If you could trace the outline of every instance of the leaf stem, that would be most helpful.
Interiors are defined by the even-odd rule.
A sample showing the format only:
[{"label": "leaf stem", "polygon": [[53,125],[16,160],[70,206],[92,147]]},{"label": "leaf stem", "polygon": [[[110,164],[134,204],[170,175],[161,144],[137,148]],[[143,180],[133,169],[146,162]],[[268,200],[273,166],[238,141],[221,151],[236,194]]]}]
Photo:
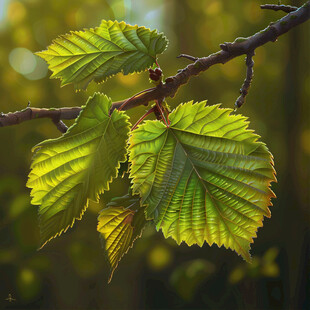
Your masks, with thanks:
[{"label": "leaf stem", "polygon": [[147,93],[155,89],[155,87],[151,88],[150,88],[139,92],[131,97],[124,101],[122,105],[118,108],[118,111],[121,111],[130,101],[134,99],[138,96],[142,94]]},{"label": "leaf stem", "polygon": [[155,111],[155,107],[153,107],[150,109],[141,117],[139,119],[132,128],[131,131],[133,131],[147,116]]},{"label": "leaf stem", "polygon": [[169,127],[168,123],[165,116],[162,108],[160,102],[159,104],[159,100],[155,100],[157,109],[160,113],[162,118],[162,119],[167,127]]}]

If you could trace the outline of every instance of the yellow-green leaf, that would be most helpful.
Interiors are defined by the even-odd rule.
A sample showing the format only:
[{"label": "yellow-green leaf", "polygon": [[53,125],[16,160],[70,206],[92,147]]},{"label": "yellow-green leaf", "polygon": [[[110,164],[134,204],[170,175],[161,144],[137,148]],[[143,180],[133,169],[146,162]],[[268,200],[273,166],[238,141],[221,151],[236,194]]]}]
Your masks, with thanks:
[{"label": "yellow-green leaf", "polygon": [[126,160],[126,145],[128,137],[130,124],[126,115],[122,112],[115,110],[109,115],[112,103],[110,99],[104,95],[97,93],[92,97],[90,97],[76,121],[63,136],[42,142],[33,148],[35,152],[27,185],[31,189],[32,204],[39,205],[39,215],[42,244],[59,235],[73,225],[76,219],[80,219],[87,208],[88,200],[98,201],[99,195],[109,189],[109,183],[116,177],[120,163]]},{"label": "yellow-green leaf", "polygon": [[103,20],[99,27],[92,29],[85,29],[82,31],[74,31],[69,34],[63,35],[54,40],[47,50],[36,53],[49,63],[49,68],[53,73],[51,78],[61,78],[61,86],[73,83],[76,89],[85,89],[89,83],[93,80],[99,83],[120,72],[126,75],[130,73],[140,72],[152,66],[156,61],[157,55],[163,53],[167,46],[168,42],[165,36],[155,30],[151,30],[144,27],[132,26],[124,22],[110,21]]},{"label": "yellow-green leaf", "polygon": [[148,219],[154,219],[157,229],[162,229],[165,237],[172,236],[178,243],[185,241],[188,245],[197,244],[202,246],[205,241],[210,245],[214,243],[234,250],[248,261],[250,260],[250,244],[256,236],[257,228],[262,226],[264,216],[270,217],[270,212],[268,208],[271,204],[270,200],[274,195],[270,188],[270,183],[275,180],[275,174],[272,156],[264,143],[258,141],[259,136],[247,129],[248,125],[245,117],[238,115],[230,115],[232,109],[221,109],[219,105],[205,106],[206,102],[194,104],[190,102],[179,106],[169,117],[171,123],[168,128],[161,121],[148,121],[138,127],[132,134],[130,141],[131,176],[133,180],[133,193],[141,196],[142,202],[146,207],[146,214]]},{"label": "yellow-green leaf", "polygon": [[126,254],[133,244],[136,239],[141,236],[144,227],[146,223],[146,220],[144,214],[144,208],[140,207],[140,197],[132,197],[126,194],[125,196],[115,199],[109,204],[107,208],[102,210],[98,218],[98,226],[97,228],[102,238],[106,256],[110,267],[110,273],[109,282],[112,280],[113,273],[124,254]]}]

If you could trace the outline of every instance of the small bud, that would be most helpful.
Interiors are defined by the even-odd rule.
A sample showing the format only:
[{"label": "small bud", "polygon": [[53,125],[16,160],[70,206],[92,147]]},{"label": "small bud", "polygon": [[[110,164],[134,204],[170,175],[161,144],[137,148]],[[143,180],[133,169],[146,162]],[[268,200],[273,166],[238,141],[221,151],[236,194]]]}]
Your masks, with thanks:
[{"label": "small bud", "polygon": [[155,73],[159,76],[163,75],[162,74],[162,70],[160,68],[156,68],[155,71]]},{"label": "small bud", "polygon": [[151,80],[157,81],[160,79],[160,75],[159,77],[158,75],[154,73],[150,73],[149,77],[150,77]]}]

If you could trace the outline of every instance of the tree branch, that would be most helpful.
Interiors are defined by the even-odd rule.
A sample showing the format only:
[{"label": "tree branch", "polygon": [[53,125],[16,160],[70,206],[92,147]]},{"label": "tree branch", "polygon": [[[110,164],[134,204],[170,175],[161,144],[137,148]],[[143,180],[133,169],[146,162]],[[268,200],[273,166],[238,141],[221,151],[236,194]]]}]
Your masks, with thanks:
[{"label": "tree branch", "polygon": [[82,108],[78,107],[67,108],[49,109],[28,107],[26,109],[19,111],[11,113],[6,114],[0,113],[0,127],[9,126],[19,124],[25,121],[41,118],[50,118],[57,127],[61,132],[66,132],[66,125],[60,120],[71,119],[75,119],[79,114]]},{"label": "tree branch", "polygon": [[262,9],[267,9],[277,11],[281,10],[282,11],[288,13],[295,11],[299,8],[298,7],[287,5],[278,5],[270,4],[266,4],[259,7]]},{"label": "tree branch", "polygon": [[[198,58],[195,62],[180,70],[175,76],[169,77],[162,83],[153,89],[148,91],[142,91],[140,95],[137,94],[126,100],[113,103],[111,110],[122,108],[122,110],[127,110],[142,105],[147,106],[149,102],[156,100],[160,101],[164,98],[169,97],[173,98],[181,86],[187,83],[190,78],[196,76],[205,71],[215,64],[223,64],[241,55],[247,55],[255,51],[255,49],[269,42],[274,42],[282,35],[289,31],[293,28],[307,21],[310,17],[310,1],[307,1],[304,5],[275,22],[259,32],[247,38],[237,38],[234,42],[221,44],[221,50],[206,57]],[[24,110],[6,114],[0,114],[0,127],[15,125],[25,121],[37,118],[50,118],[58,123],[60,120],[76,118],[81,110],[81,107],[52,109],[47,109],[31,108],[29,107]],[[127,101],[126,105],[122,105]]]}]

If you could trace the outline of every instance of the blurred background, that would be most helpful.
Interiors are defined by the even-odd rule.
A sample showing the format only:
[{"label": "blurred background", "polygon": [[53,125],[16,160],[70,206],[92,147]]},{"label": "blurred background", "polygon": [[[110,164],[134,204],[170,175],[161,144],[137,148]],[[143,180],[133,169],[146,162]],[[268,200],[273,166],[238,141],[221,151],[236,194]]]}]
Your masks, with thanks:
[{"label": "blurred background", "polygon": [[[310,33],[309,23],[300,26],[282,37],[275,43],[270,43],[256,50],[253,84],[244,106],[239,112],[249,117],[251,121],[250,127],[258,133],[274,155],[278,181],[272,188],[278,197],[273,203],[271,220],[266,218],[251,249],[253,264],[246,264],[236,253],[216,246],[179,246],[171,239],[165,240],[161,233],[149,228],[121,261],[111,283],[107,285],[108,271],[96,229],[98,213],[112,197],[125,195],[129,180],[119,179],[114,182],[110,191],[104,194],[99,204],[92,203],[81,221],[76,222],[73,228],[38,251],[39,239],[37,207],[30,205],[29,190],[25,186],[31,158],[31,148],[40,141],[61,135],[49,119],[42,119],[0,129],[0,309],[310,309],[310,207],[309,203],[310,107],[309,43]],[[175,59],[181,52],[196,56],[206,56],[219,50],[220,43],[251,35],[285,14],[280,12],[264,11],[258,7],[265,1],[181,0],[0,0],[0,111],[4,113],[24,109],[29,101],[33,107],[81,106],[94,91],[101,91],[116,101],[124,99],[149,86],[147,73],[128,76],[119,75],[100,85],[91,82],[86,92],[75,92],[72,85],[60,88],[60,80],[50,80],[46,64],[32,53],[46,48],[54,38],[71,30],[99,26],[101,19],[123,20],[132,24],[144,25],[164,32],[170,41],[168,51],[158,59],[166,78],[188,64],[188,59]],[[216,65],[181,88],[176,97],[167,101],[173,106],[186,101],[208,99],[209,104],[220,103],[232,109],[245,76],[244,56],[223,65]],[[145,112],[144,106],[129,111],[133,123]],[[10,293],[16,301],[9,303],[6,299]],[[301,5],[301,1],[292,1],[292,5]]]}]

